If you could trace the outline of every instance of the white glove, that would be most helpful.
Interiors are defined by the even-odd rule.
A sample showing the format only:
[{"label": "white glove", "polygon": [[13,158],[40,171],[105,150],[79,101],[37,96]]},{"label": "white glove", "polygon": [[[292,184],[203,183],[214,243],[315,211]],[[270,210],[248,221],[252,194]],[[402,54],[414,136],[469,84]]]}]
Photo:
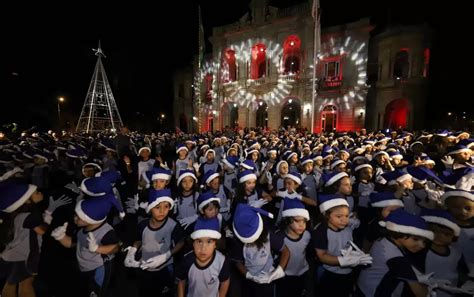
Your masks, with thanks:
[{"label": "white glove", "polygon": [[291,199],[297,199],[301,201],[303,197],[302,195],[296,192],[294,192],[290,194],[288,192],[286,197],[290,198]]},{"label": "white glove", "polygon": [[347,249],[341,250],[341,252],[342,256],[338,256],[337,258],[341,267],[355,267],[359,265],[367,265],[372,263],[372,258],[369,254],[365,254],[358,251],[354,251],[352,246]]},{"label": "white glove", "polygon": [[445,193],[442,191],[437,189],[435,184],[430,181],[427,181],[425,189],[428,198],[438,204],[442,204],[441,196]]},{"label": "white glove", "polygon": [[461,288],[465,293],[466,291],[466,294],[474,294],[474,281],[468,281],[462,285]]},{"label": "white glove", "polygon": [[81,192],[80,188],[76,185],[74,181],[71,183],[69,183],[64,186],[67,190],[68,189],[77,194],[80,194]]},{"label": "white glove", "polygon": [[452,169],[454,161],[454,159],[450,156],[449,155],[445,156],[445,157],[441,159],[442,163],[445,165],[446,169]]},{"label": "white glove", "polygon": [[272,174],[268,171],[265,172],[265,173],[268,183],[268,184],[272,184],[273,180]]},{"label": "white glove", "polygon": [[195,172],[199,172],[200,166],[198,163],[193,163],[193,167],[195,171]]},{"label": "white glove", "polygon": [[62,239],[66,236],[66,232],[68,224],[68,222],[65,222],[63,225],[56,228],[51,232],[51,236],[56,240],[58,240],[58,241]]},{"label": "white glove", "polygon": [[352,230],[353,230],[357,229],[360,225],[360,223],[361,223],[359,219],[355,217],[350,217],[349,220],[349,225]]},{"label": "white glove", "polygon": [[139,204],[139,208],[146,210],[148,206],[148,202],[140,202]]},{"label": "white glove", "polygon": [[125,257],[124,263],[125,267],[136,268],[140,267],[140,262],[135,260],[135,256],[137,251],[137,248],[132,246],[130,246],[125,249],[127,252],[126,259]]},{"label": "white glove", "polygon": [[230,238],[230,239],[234,238],[234,233],[229,229],[225,229],[225,236],[226,238]]},{"label": "white glove", "polygon": [[288,197],[289,194],[288,194],[287,190],[283,190],[285,191],[277,191],[276,196],[282,198]]},{"label": "white glove", "polygon": [[156,268],[164,264],[171,256],[171,252],[169,250],[167,253],[158,255],[147,260],[141,263],[140,268],[144,270],[148,269],[152,268],[150,269]]},{"label": "white glove", "polygon": [[184,229],[186,229],[186,228],[197,220],[198,216],[197,214],[191,216],[183,218],[184,219],[179,220],[179,222]]},{"label": "white glove", "polygon": [[250,272],[247,272],[245,276],[246,278],[256,283],[263,284],[268,283],[269,275],[262,272],[257,276],[250,274]]},{"label": "white glove", "polygon": [[48,225],[51,224],[53,218],[52,215],[55,210],[60,207],[64,205],[66,205],[72,202],[71,198],[65,195],[61,195],[56,201],[51,195],[49,198],[49,205],[47,209],[43,212],[43,218],[44,222],[48,224]]},{"label": "white glove", "polygon": [[165,169],[170,170],[169,166],[168,166],[166,161],[162,164],[160,164],[160,167]]},{"label": "white glove", "polygon": [[249,203],[249,205],[256,208],[260,208],[264,205],[268,203],[268,201],[264,199],[261,198],[261,199],[256,200]]},{"label": "white glove", "polygon": [[138,200],[139,202],[138,194],[136,195],[133,196],[135,197],[130,197],[125,201],[126,211],[127,213],[131,214],[135,214],[138,209],[139,209],[139,205]]},{"label": "white glove", "polygon": [[99,246],[96,241],[94,234],[91,231],[88,235],[87,240],[88,244],[88,248],[90,252],[96,252],[99,247]]},{"label": "white glove", "polygon": [[283,269],[279,264],[276,269],[272,272],[269,279],[269,283],[273,282],[273,281],[281,278],[285,276],[285,273]]}]

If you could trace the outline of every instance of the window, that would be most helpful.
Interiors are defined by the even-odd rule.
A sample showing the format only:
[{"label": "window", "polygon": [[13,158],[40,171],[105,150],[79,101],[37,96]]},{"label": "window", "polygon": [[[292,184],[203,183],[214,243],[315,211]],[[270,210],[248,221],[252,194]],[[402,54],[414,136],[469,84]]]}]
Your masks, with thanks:
[{"label": "window", "polygon": [[329,62],[325,64],[325,74],[324,76],[326,81],[340,80],[339,74],[340,62],[338,61],[332,61],[334,62]]},{"label": "window", "polygon": [[299,73],[300,69],[301,51],[300,49],[301,45],[301,40],[295,35],[290,35],[285,41],[283,45],[283,67],[284,65],[283,74],[295,74]]},{"label": "window", "polygon": [[232,82],[236,80],[236,62],[235,53],[233,50],[229,49],[227,50],[226,50],[223,57],[222,66],[222,81],[225,83]]},{"label": "window", "polygon": [[393,73],[393,77],[396,79],[403,79],[408,78],[409,70],[409,55],[407,50],[401,50],[396,54],[395,59]]},{"label": "window", "polygon": [[267,68],[266,65],[267,61],[266,60],[266,48],[264,44],[258,43],[260,44],[257,44],[252,47],[251,68],[250,78],[253,79],[258,79],[264,77],[265,77]]}]

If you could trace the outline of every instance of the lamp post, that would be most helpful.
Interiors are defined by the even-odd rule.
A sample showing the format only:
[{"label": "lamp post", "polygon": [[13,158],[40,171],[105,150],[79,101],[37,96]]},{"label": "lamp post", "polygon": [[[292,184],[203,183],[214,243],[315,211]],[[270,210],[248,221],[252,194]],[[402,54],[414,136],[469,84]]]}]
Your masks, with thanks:
[{"label": "lamp post", "polygon": [[65,98],[63,97],[59,97],[58,100],[57,104],[58,110],[58,121],[59,127],[61,126],[60,113],[60,104],[64,102],[65,100]]}]

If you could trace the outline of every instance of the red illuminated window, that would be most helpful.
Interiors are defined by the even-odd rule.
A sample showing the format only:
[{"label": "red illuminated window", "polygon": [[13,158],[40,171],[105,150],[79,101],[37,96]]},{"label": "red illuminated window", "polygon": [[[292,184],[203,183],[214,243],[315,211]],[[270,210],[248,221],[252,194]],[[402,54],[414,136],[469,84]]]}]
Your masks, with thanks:
[{"label": "red illuminated window", "polygon": [[253,79],[258,79],[266,76],[266,48],[264,44],[258,43],[260,44],[257,44],[252,47],[251,68],[250,78]]}]

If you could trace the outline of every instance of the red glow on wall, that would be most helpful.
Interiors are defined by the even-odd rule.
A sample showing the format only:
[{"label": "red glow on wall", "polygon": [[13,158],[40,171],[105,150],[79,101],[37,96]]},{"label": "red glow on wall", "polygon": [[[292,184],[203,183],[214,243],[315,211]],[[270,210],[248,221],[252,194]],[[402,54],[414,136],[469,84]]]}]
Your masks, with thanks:
[{"label": "red glow on wall", "polygon": [[224,78],[224,82],[231,82],[236,80],[236,64],[235,51],[230,49],[227,49],[224,54],[224,58],[225,68],[226,68],[228,72],[225,76]]},{"label": "red glow on wall", "polygon": [[299,73],[300,69],[301,53],[300,49],[301,45],[301,41],[297,35],[291,35],[284,41],[283,48],[283,65],[284,69],[283,70],[284,74],[295,74]]},{"label": "red glow on wall", "polygon": [[429,68],[430,58],[430,49],[428,48],[427,47],[424,51],[424,64],[423,73],[423,77],[428,77]]},{"label": "red glow on wall", "polygon": [[392,129],[405,128],[407,127],[407,120],[409,108],[408,107],[408,99],[397,99],[390,102],[386,107],[384,119],[384,127]]},{"label": "red glow on wall", "polygon": [[259,43],[253,46],[252,49],[251,73],[250,77],[252,78],[250,79],[258,79],[265,76],[266,70],[266,48],[264,44]]}]

